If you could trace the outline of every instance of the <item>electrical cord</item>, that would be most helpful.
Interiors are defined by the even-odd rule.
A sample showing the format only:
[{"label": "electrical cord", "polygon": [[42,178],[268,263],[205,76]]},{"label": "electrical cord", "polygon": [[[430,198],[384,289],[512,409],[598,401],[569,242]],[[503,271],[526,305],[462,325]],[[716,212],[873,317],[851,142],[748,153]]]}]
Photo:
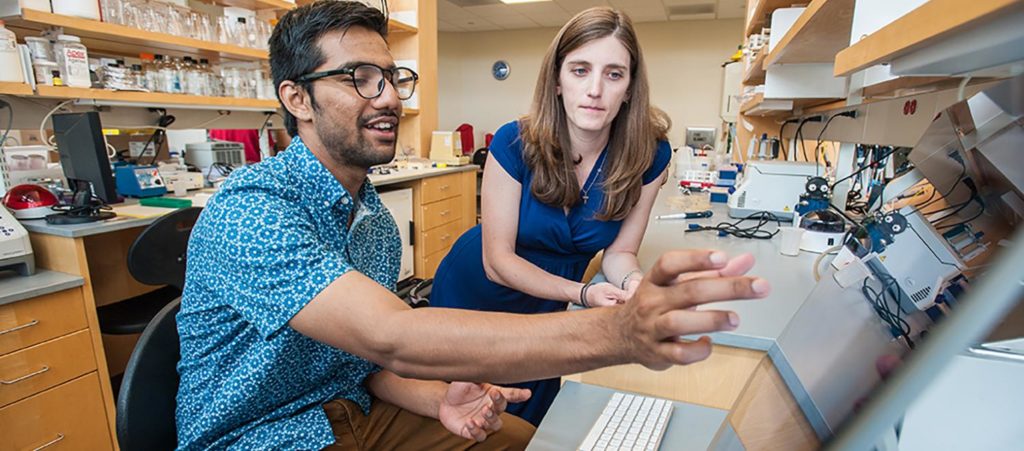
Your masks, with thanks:
[{"label": "electrical cord", "polygon": [[[892,277],[883,273],[877,274],[882,283],[881,291],[877,291],[869,283],[870,278],[865,278],[862,287],[862,292],[871,304],[878,317],[888,325],[893,335],[903,338],[912,350],[916,346],[910,337],[911,329],[910,325],[903,317],[899,302],[899,283]],[[894,312],[891,304],[896,308]]]},{"label": "electrical cord", "polygon": [[816,171],[815,176],[819,175],[818,171],[820,166],[819,159],[820,153],[818,149],[821,145],[823,137],[828,127],[833,120],[838,117],[855,117],[857,111],[853,110],[835,114],[830,117],[824,124],[817,137],[814,149],[815,155]]},{"label": "electrical cord", "polygon": [[[778,229],[772,232],[762,229],[771,222],[775,222],[782,227],[782,220],[771,212],[765,211],[760,211],[747,216],[732,222],[721,222],[713,226],[704,226],[696,224],[690,224],[688,229],[683,233],[713,230],[718,232],[719,236],[731,235],[738,238],[753,239],[770,239],[778,233]],[[743,227],[740,226],[744,221],[758,220],[755,225]]]},{"label": "electrical cord", "polygon": [[875,168],[881,165],[884,159],[889,157],[895,152],[896,148],[891,148],[890,152],[883,156],[875,159],[875,161],[869,163],[850,174],[832,183],[830,187],[834,190],[835,186],[858,175],[866,170],[871,168]]},{"label": "electrical cord", "polygon": [[788,158],[788,154],[785,148],[785,139],[783,135],[784,130],[787,125],[799,122],[799,120],[795,119],[788,119],[783,122],[780,127],[779,132],[780,149],[782,154]]}]

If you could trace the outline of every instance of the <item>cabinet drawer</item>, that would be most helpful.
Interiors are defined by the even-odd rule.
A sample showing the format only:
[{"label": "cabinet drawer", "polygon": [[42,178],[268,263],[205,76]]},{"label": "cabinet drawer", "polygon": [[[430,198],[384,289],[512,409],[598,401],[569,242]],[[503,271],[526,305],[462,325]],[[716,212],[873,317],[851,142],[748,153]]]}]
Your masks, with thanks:
[{"label": "cabinet drawer", "polygon": [[424,258],[424,268],[427,274],[426,277],[431,278],[435,276],[437,269],[441,263],[443,259],[447,254],[447,252],[438,252],[429,255]]},{"label": "cabinet drawer", "polygon": [[447,253],[447,250],[451,247],[461,234],[461,222],[455,221],[422,233],[421,238],[423,241],[425,254],[430,255],[439,252]]},{"label": "cabinet drawer", "polygon": [[77,330],[85,329],[87,325],[81,289],[75,288],[27,300],[0,306],[0,356]]},{"label": "cabinet drawer", "polygon": [[0,406],[6,405],[60,384],[96,369],[95,358],[88,329],[12,353],[0,357]]},{"label": "cabinet drawer", "polygon": [[423,179],[421,183],[421,202],[425,204],[456,196],[460,194],[460,183],[459,174],[452,174],[448,175],[433,177]]},{"label": "cabinet drawer", "polygon": [[112,446],[97,373],[93,372],[69,382],[0,409],[0,435],[3,439],[2,449],[44,449],[87,450],[111,450]]},{"label": "cabinet drawer", "polygon": [[451,198],[447,199],[422,206],[423,218],[423,222],[422,231],[427,231],[445,224],[461,219],[462,215],[461,202],[461,196]]}]

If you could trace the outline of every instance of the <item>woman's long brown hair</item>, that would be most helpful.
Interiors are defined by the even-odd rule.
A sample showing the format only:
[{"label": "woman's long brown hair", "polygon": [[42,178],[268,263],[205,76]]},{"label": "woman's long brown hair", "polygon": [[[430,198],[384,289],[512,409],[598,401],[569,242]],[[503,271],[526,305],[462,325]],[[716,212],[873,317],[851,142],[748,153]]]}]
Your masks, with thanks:
[{"label": "woman's long brown hair", "polygon": [[534,174],[531,189],[532,194],[545,204],[569,208],[580,203],[580,187],[574,172],[574,158],[570,144],[566,112],[557,91],[561,66],[567,54],[589,42],[613,35],[628,51],[631,58],[629,95],[611,125],[604,183],[605,201],[595,218],[602,220],[623,220],[639,199],[642,186],[642,175],[650,166],[659,140],[665,140],[671,124],[666,114],[650,106],[649,88],[645,65],[631,21],[625,14],[607,7],[595,7],[579,13],[564,26],[550,45],[544,58],[536,87],[530,114],[520,120],[521,133],[524,144],[524,159]]}]

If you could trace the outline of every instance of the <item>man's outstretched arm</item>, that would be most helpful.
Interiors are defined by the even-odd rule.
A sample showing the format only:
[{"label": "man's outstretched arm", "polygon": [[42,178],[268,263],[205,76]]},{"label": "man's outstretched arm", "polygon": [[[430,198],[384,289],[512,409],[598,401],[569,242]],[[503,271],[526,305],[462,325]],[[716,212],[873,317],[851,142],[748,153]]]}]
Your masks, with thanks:
[{"label": "man's outstretched arm", "polygon": [[682,274],[726,268],[729,259],[724,253],[706,250],[673,251],[663,255],[644,279],[634,298],[622,306],[550,314],[522,315],[436,308],[412,309],[386,289],[358,272],[351,271],[335,280],[292,318],[288,325],[300,333],[369,360],[401,376],[420,379],[510,382],[541,379],[624,363],[639,363],[655,370],[702,360],[710,354],[710,339],[684,343],[676,337],[734,329],[739,322],[733,312],[691,309],[717,301],[760,298],[768,294],[769,284],[762,279],[744,276],[712,277],[678,280]]}]

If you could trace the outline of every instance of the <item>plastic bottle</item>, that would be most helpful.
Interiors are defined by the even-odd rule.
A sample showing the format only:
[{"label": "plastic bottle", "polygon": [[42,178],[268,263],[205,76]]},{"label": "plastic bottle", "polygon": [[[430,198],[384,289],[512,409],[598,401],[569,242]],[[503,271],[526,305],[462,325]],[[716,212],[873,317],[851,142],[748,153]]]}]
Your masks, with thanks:
[{"label": "plastic bottle", "polygon": [[15,33],[5,28],[3,21],[0,21],[0,81],[21,83],[25,82],[24,76],[22,70],[21,59],[17,46]]},{"label": "plastic bottle", "polygon": [[82,45],[79,37],[68,35],[59,35],[54,49],[64,84],[71,87],[90,88],[92,84],[90,73],[88,56],[86,47]]}]

